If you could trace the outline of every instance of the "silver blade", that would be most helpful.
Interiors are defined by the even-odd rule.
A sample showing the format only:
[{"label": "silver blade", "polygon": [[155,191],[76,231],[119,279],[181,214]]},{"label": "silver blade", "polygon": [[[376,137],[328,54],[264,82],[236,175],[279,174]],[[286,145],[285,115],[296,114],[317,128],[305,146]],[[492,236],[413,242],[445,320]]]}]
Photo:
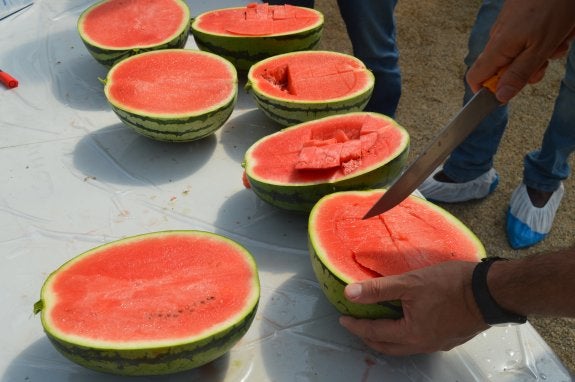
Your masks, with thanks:
[{"label": "silver blade", "polygon": [[500,103],[492,92],[485,88],[481,88],[474,96],[444,128],[428,146],[423,152],[392,185],[385,193],[371,208],[362,219],[369,218],[380,214],[396,206],[414,191],[449,155],[479,124],[482,120],[496,108]]}]

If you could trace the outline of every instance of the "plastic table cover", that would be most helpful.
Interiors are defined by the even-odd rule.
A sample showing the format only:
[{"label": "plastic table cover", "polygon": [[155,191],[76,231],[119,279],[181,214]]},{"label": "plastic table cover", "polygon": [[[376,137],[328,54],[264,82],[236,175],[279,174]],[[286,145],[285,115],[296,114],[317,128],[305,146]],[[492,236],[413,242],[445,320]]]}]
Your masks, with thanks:
[{"label": "plastic table cover", "polygon": [[[53,348],[42,331],[40,319],[31,312],[46,276],[66,261],[90,248],[125,236],[171,229],[191,229],[215,232],[238,241],[254,254],[260,269],[262,296],[256,319],[245,337],[227,355],[198,369],[169,376],[131,379],[137,381],[444,381],[497,381],[572,380],[567,370],[530,324],[518,327],[492,328],[460,347],[447,352],[409,357],[386,357],[371,351],[336,323],[339,315],[325,299],[311,270],[306,245],[306,217],[286,213],[264,203],[241,184],[243,152],[259,138],[278,129],[260,112],[240,84],[238,103],[230,119],[214,136],[182,145],[152,141],[123,126],[107,104],[98,78],[104,78],[107,70],[95,62],[81,43],[76,28],[77,17],[91,2],[84,0],[39,0],[32,7],[0,21],[0,67],[18,79],[21,85],[14,89],[0,88],[0,262],[0,332],[0,382],[30,381],[120,381],[126,378],[94,372],[69,362]],[[188,1],[193,15],[212,8],[246,4],[239,1],[205,1]],[[191,37],[186,47],[196,48]]]}]

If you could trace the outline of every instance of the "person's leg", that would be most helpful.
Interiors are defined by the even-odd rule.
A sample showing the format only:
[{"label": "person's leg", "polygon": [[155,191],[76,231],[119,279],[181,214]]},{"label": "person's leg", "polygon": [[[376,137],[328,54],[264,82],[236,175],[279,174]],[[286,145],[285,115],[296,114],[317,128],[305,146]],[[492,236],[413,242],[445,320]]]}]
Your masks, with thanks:
[{"label": "person's leg", "polygon": [[575,47],[572,43],[566,64],[565,75],[561,84],[550,121],[543,138],[541,148],[526,155],[524,163],[524,182],[528,187],[545,192],[553,192],[558,188],[561,181],[566,179],[570,173],[570,167],[568,163],[568,158],[575,150]]},{"label": "person's leg", "polygon": [[[498,176],[493,167],[493,159],[496,153],[507,124],[508,116],[507,106],[501,106],[484,119],[474,131],[451,154],[444,164],[420,186],[419,190],[427,199],[445,202],[459,202],[483,198],[493,191],[498,183]],[[464,60],[467,67],[471,66],[482,51],[488,40],[490,30],[497,17],[502,6],[504,0],[484,0],[479,10],[468,41],[468,53]],[[473,93],[464,79],[465,90],[463,100],[465,105],[472,97]]]},{"label": "person's leg", "polygon": [[373,73],[375,77],[375,87],[371,98],[365,110],[385,114],[394,118],[401,94],[401,77],[399,65],[399,54],[396,42],[396,28],[394,12],[397,0],[338,0],[340,13],[345,23],[352,46],[354,56],[361,60]]},{"label": "person's leg", "polygon": [[[493,158],[496,153],[507,124],[508,115],[506,106],[502,106],[485,118],[482,122],[468,137],[460,146],[455,149],[443,167],[444,173],[453,181],[459,183],[470,181],[489,171],[493,166]],[[467,68],[471,67],[478,56],[483,50],[488,40],[490,30],[498,15],[503,2],[502,0],[485,0],[478,13],[468,43],[468,53],[464,60]],[[465,90],[464,95],[464,104],[472,98],[473,93],[464,79]]]},{"label": "person's leg", "polygon": [[561,84],[550,121],[544,135],[540,149],[529,153],[525,157],[523,183],[513,193],[507,215],[506,227],[509,243],[514,248],[524,248],[535,244],[543,240],[550,231],[558,208],[564,193],[562,181],[568,177],[570,173],[568,158],[575,150],[575,46],[572,44],[567,61],[564,79]]}]

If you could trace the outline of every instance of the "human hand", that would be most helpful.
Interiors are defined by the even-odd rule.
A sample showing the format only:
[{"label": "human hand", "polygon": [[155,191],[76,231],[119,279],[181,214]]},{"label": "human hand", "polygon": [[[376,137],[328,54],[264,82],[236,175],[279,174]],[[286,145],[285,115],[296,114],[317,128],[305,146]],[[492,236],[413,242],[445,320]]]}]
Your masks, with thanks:
[{"label": "human hand", "polygon": [[476,305],[471,287],[472,274],[476,263],[460,261],[450,261],[433,266],[412,271],[401,275],[376,278],[347,286],[345,290],[346,297],[353,302],[366,304],[392,300],[401,300],[404,316],[398,320],[385,319],[356,319],[346,316],[340,317],[340,324],[352,333],[360,337],[368,346],[382,353],[395,356],[448,350],[469,340],[489,326],[485,323]]},{"label": "human hand", "polygon": [[541,81],[550,59],[559,58],[567,53],[571,41],[575,35],[575,18],[573,12],[575,8],[575,0],[506,0],[500,13],[491,31],[489,40],[484,50],[467,73],[467,80],[473,91],[479,90],[484,82],[493,76],[502,68],[507,68],[499,80],[496,92],[496,96],[501,102],[505,103],[512,99],[526,84]]}]

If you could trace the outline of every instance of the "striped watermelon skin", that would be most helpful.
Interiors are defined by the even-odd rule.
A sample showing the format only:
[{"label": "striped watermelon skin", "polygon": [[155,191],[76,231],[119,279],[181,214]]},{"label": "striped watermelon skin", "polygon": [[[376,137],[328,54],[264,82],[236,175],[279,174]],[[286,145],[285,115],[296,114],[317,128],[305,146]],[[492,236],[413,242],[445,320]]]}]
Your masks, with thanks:
[{"label": "striped watermelon skin", "polygon": [[191,24],[191,33],[198,48],[222,56],[231,62],[239,72],[244,73],[248,71],[252,65],[262,60],[276,55],[290,52],[311,50],[317,47],[321,39],[324,23],[324,16],[318,11],[309,9],[318,15],[318,20],[314,26],[295,32],[265,36],[250,36],[228,35],[213,33],[200,27],[201,19],[204,14],[194,18]]},{"label": "striped watermelon skin", "polygon": [[[255,143],[247,151],[244,160],[243,165],[249,186],[260,199],[280,209],[298,213],[309,213],[317,202],[323,197],[334,192],[378,188],[388,185],[399,175],[405,166],[409,152],[409,135],[403,128],[396,124],[397,128],[404,133],[404,142],[400,152],[391,158],[386,158],[377,166],[373,166],[369,169],[356,172],[329,182],[320,181],[302,184],[294,183],[278,183],[261,178],[253,174],[252,163],[257,163],[257,158],[253,157],[251,153],[265,138]],[[357,112],[359,113],[347,113],[346,116],[357,114],[358,116],[371,115],[390,120],[388,117],[374,113]],[[338,118],[338,116],[331,116],[316,120],[320,122]],[[295,125],[286,129],[298,129],[304,124]],[[281,131],[275,134],[281,134]]]},{"label": "striped watermelon skin", "polygon": [[248,71],[252,65],[264,59],[280,54],[290,52],[311,50],[316,48],[321,38],[323,28],[323,24],[307,31],[295,34],[266,37],[244,37],[217,35],[204,32],[194,28],[194,24],[192,24],[191,32],[195,42],[199,49],[211,52],[219,55],[229,60],[236,68],[240,72],[244,73]]},{"label": "striped watermelon skin", "polygon": [[46,333],[48,338],[56,350],[71,361],[92,370],[118,375],[135,376],[171,374],[196,368],[206,364],[220,357],[231,349],[246,333],[250,327],[256,314],[258,305],[256,304],[245,316],[240,322],[226,330],[216,333],[205,339],[192,343],[152,349],[97,349],[70,343]]},{"label": "striped watermelon skin", "polygon": [[133,129],[138,133],[154,140],[170,142],[188,142],[204,138],[212,134],[216,131],[228,120],[234,109],[237,98],[237,93],[224,105],[206,112],[202,114],[183,118],[176,116],[172,118],[149,116],[145,116],[139,113],[135,113],[125,110],[118,106],[111,104],[112,109],[122,122]]},{"label": "striped watermelon skin", "polygon": [[[183,23],[176,34],[168,39],[153,45],[141,46],[134,46],[120,49],[101,45],[94,42],[83,30],[83,19],[95,8],[110,0],[103,0],[86,9],[79,17],[77,25],[78,32],[85,47],[94,59],[104,66],[110,68],[115,64],[131,56],[149,51],[165,49],[177,49],[184,48],[188,40],[190,32],[190,22]],[[181,8],[186,20],[190,19],[190,12],[189,8],[185,2],[180,0],[174,0]]]},{"label": "striped watermelon skin", "polygon": [[[283,127],[291,126],[305,122],[333,115],[362,111],[369,101],[373,92],[375,81],[375,77],[360,60],[352,56],[336,52],[326,51],[304,51],[283,54],[260,61],[250,68],[244,89],[249,92],[260,110],[268,117]],[[305,59],[304,55],[324,55],[338,57],[348,60],[363,68],[365,77],[365,85],[361,88],[344,97],[334,98],[327,97],[322,100],[309,100],[293,98],[284,98],[271,94],[259,86],[258,73],[262,72],[262,68],[273,67],[277,61],[290,57],[296,58],[300,56]]]},{"label": "striped watermelon skin", "polygon": [[[216,132],[231,116],[237,101],[238,85],[237,71],[230,62],[212,53],[183,49],[167,49],[162,51],[155,51],[144,53],[136,57],[120,62],[111,69],[105,82],[105,94],[112,109],[122,122],[138,133],[154,140],[170,142],[188,142],[204,138]],[[226,100],[207,109],[187,114],[158,114],[148,113],[143,110],[132,110],[110,94],[111,79],[117,69],[124,65],[129,65],[131,60],[146,57],[146,55],[162,54],[162,52],[166,54],[173,52],[179,52],[205,56],[217,61],[227,67],[233,88]]]},{"label": "striped watermelon skin", "polygon": [[165,49],[177,49],[184,48],[187,42],[189,34],[189,23],[188,26],[182,30],[182,32],[166,43],[149,47],[125,49],[117,50],[119,49],[108,49],[94,45],[83,39],[82,40],[89,53],[101,64],[109,68],[110,68],[117,63],[129,57],[146,52],[151,51]]},{"label": "striped watermelon skin", "polygon": [[358,318],[374,319],[385,318],[393,319],[400,318],[402,314],[401,304],[397,302],[382,302],[378,304],[361,304],[353,303],[346,299],[344,295],[345,286],[349,284],[333,273],[320,259],[312,243],[312,237],[308,235],[308,247],[313,271],[317,279],[322,281],[319,284],[322,291],[328,300],[340,313]]},{"label": "striped watermelon skin", "polygon": [[354,177],[330,183],[320,183],[308,185],[277,185],[261,181],[252,177],[247,173],[248,180],[251,188],[259,198],[268,203],[281,209],[298,213],[309,213],[318,200],[327,195],[336,192],[342,191],[367,189],[383,187],[387,185],[398,176],[404,167],[407,160],[408,152],[407,147],[401,154],[386,164],[371,171],[363,173]]},{"label": "striped watermelon skin", "polygon": [[265,115],[283,127],[286,127],[313,120],[333,115],[362,111],[370,100],[373,90],[372,86],[368,87],[365,92],[352,97],[341,100],[327,102],[293,101],[287,101],[267,96],[267,95],[252,88],[249,82],[245,86],[246,90],[250,91],[257,106]]},{"label": "striped watermelon skin", "polygon": [[[223,236],[210,232],[187,230],[175,230],[148,233],[121,239],[92,249],[67,262],[49,276],[42,287],[41,299],[34,304],[34,314],[41,313],[42,324],[46,335],[56,350],[71,361],[92,370],[118,375],[135,376],[171,374],[199,367],[220,357],[230,350],[248,331],[256,315],[260,297],[260,288],[257,264],[249,251],[239,244]],[[51,312],[58,303],[58,299],[54,297],[56,281],[66,269],[100,251],[112,250],[148,239],[168,239],[173,236],[175,240],[188,236],[194,238],[202,238],[218,243],[241,255],[243,267],[250,270],[249,280],[242,280],[250,285],[245,300],[244,306],[238,307],[237,313],[205,332],[194,336],[170,340],[135,342],[128,345],[121,342],[94,342],[82,332],[78,335],[69,335],[52,326]],[[174,317],[189,308],[188,306],[166,304],[168,311],[163,312],[166,320],[170,319],[170,308],[179,310],[174,312]],[[192,296],[190,305],[205,303]],[[137,296],[137,282],[132,292]],[[190,255],[194,256],[194,249],[188,251]],[[110,277],[103,271],[102,277]],[[98,338],[96,333],[87,332]],[[130,301],[123,301],[129,306]],[[143,311],[143,315],[151,312]]]}]

